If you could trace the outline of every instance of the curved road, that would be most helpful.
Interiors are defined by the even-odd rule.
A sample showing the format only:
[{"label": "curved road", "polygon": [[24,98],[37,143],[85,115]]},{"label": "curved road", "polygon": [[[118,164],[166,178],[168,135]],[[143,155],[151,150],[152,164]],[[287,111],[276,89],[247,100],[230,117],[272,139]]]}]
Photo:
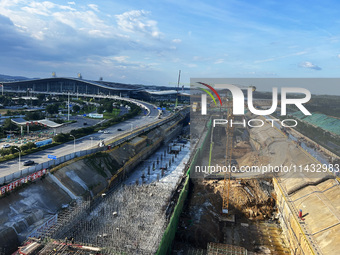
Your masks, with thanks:
[{"label": "curved road", "polygon": [[[51,160],[46,156],[53,155],[59,157],[78,151],[88,149],[92,147],[96,147],[101,140],[107,141],[126,133],[128,133],[135,129],[152,123],[158,121],[158,110],[154,108],[154,105],[144,102],[143,101],[143,105],[147,107],[150,111],[149,116],[142,116],[140,115],[126,121],[122,122],[103,130],[109,133],[95,133],[75,140],[75,144],[73,141],[38,152],[28,155],[21,157],[20,171],[30,166],[23,166],[22,163],[27,160],[32,160],[38,164]],[[19,171],[19,158],[0,163],[0,177],[7,176],[15,172]],[[118,131],[119,128],[122,131]]]}]

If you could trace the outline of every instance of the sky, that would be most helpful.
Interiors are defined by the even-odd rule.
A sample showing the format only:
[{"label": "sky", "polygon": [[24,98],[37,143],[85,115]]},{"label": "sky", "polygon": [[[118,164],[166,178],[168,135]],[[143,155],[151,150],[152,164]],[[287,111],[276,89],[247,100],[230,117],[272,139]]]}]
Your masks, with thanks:
[{"label": "sky", "polygon": [[[79,72],[84,79],[97,80],[101,77],[106,81],[152,85],[177,85],[178,71],[181,70],[181,83],[189,85],[191,77],[267,77],[271,78],[290,77],[339,77],[340,65],[340,1],[252,1],[238,0],[192,1],[187,0],[143,1],[118,0],[112,1],[93,0],[69,1],[56,0],[46,1],[11,0],[0,0],[0,74],[42,78],[51,77],[53,71],[59,77],[76,77]],[[320,92],[322,88],[314,88],[314,92]]]}]

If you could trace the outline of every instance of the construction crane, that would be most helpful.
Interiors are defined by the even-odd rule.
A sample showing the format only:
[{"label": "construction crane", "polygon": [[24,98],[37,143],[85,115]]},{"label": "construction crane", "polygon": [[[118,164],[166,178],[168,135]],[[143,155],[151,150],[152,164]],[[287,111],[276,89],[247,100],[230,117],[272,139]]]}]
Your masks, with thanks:
[{"label": "construction crane", "polygon": [[180,80],[181,70],[179,70],[178,80],[177,85],[177,89],[176,98],[175,109],[178,105],[178,101],[179,93],[179,88]]},{"label": "construction crane", "polygon": [[[227,168],[230,164],[231,166],[233,151],[233,141],[234,127],[231,125],[227,125],[226,130],[227,139],[226,142],[226,152],[225,165]],[[222,213],[224,214],[228,214],[229,212],[229,197],[230,189],[231,171],[229,171],[228,178],[228,186],[227,183],[227,170],[224,175],[224,179],[222,195],[223,202],[222,205]],[[227,101],[227,123],[229,123],[233,122],[234,118],[233,113],[232,99]]]},{"label": "construction crane", "polygon": [[[226,130],[227,139],[226,142],[226,152],[225,165],[229,170],[228,177],[227,179],[227,170],[224,175],[224,179],[222,195],[223,202],[222,203],[222,213],[224,214],[228,214],[230,213],[229,208],[230,186],[231,176],[231,168],[233,152],[233,146],[234,126],[232,125],[227,125]],[[233,102],[232,95],[228,94],[231,95],[227,97],[227,123],[233,123],[234,121],[233,108]],[[255,86],[244,87],[246,86],[237,86],[242,89],[248,88],[252,88],[252,92],[253,91],[257,90]],[[228,166],[230,166],[230,170],[229,168]],[[227,181],[228,178],[228,182]]]}]

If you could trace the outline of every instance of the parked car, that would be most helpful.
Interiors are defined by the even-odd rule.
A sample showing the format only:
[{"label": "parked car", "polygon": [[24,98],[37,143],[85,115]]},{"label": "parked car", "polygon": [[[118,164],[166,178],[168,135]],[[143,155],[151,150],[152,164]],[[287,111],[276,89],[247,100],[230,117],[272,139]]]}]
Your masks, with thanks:
[{"label": "parked car", "polygon": [[102,133],[106,134],[109,134],[109,131],[106,130]]},{"label": "parked car", "polygon": [[32,160],[28,160],[24,162],[23,163],[24,166],[29,166],[34,164],[35,162]]},{"label": "parked car", "polygon": [[103,133],[105,131],[101,130],[98,130],[98,133]]},{"label": "parked car", "polygon": [[117,131],[124,131],[120,128],[118,128]]},{"label": "parked car", "polygon": [[84,122],[83,125],[87,125],[87,122]]},{"label": "parked car", "polygon": [[10,148],[12,146],[9,144],[5,144],[1,147],[4,148]]}]

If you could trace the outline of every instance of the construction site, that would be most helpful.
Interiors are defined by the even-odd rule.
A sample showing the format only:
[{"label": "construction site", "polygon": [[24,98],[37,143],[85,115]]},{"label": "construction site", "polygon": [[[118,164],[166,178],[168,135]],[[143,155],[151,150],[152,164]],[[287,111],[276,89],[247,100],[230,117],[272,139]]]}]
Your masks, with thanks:
[{"label": "construction site", "polygon": [[[195,254],[219,255],[264,254],[314,254],[337,255],[340,247],[337,237],[340,230],[340,189],[337,172],[329,169],[339,161],[337,156],[295,130],[274,125],[263,117],[247,112],[243,117],[245,122],[250,120],[263,123],[260,128],[238,125],[215,125],[214,118],[242,123],[243,119],[233,115],[231,99],[224,109],[211,102],[208,115],[202,116],[198,96],[192,104],[190,116],[190,140],[187,126],[183,125],[183,118],[179,118],[161,127],[111,150],[107,154],[83,159],[58,169],[48,180],[56,178],[74,196],[58,213],[57,219],[42,229],[30,231],[15,254]],[[322,163],[328,166],[322,171],[310,171],[318,164],[322,170]],[[266,106],[267,102],[259,102],[258,107]],[[223,171],[223,166],[229,166],[229,171]],[[222,102],[227,102],[228,93]]]}]

